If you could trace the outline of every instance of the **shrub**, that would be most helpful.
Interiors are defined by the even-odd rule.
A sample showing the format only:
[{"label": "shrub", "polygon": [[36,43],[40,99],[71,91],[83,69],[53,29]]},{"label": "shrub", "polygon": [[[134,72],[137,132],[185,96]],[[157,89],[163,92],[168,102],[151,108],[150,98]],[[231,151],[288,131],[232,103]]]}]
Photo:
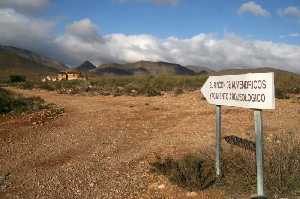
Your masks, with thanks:
[{"label": "shrub", "polygon": [[10,75],[10,77],[9,78],[11,83],[25,82],[26,80],[26,76],[20,75]]},{"label": "shrub", "polygon": [[25,81],[27,82],[23,82],[23,83],[18,85],[19,88],[26,89],[30,90],[34,88],[35,84],[31,81]]},{"label": "shrub", "polygon": [[175,88],[174,93],[176,96],[184,93],[184,90],[181,88]]},{"label": "shrub", "polygon": [[12,110],[10,102],[11,102],[11,97],[9,92],[8,91],[1,88],[0,89],[0,113],[7,113],[11,111]]},{"label": "shrub", "polygon": [[151,171],[168,176],[171,182],[173,182],[191,191],[194,190],[202,190],[207,188],[214,183],[215,179],[213,163],[212,161],[206,159],[206,160],[200,158],[196,155],[185,155],[182,159],[176,160],[169,157],[164,159],[157,157],[156,162],[152,163]]},{"label": "shrub", "polygon": [[[300,185],[300,141],[291,133],[284,136],[271,138],[270,143],[265,144],[264,168],[265,174],[265,184],[269,196],[273,196],[278,195],[283,197],[293,193]],[[236,148],[229,150],[224,150],[223,159],[223,170],[224,176],[223,180],[227,188],[229,193],[233,189],[242,193],[256,193],[256,174],[255,153]]]},{"label": "shrub", "polygon": [[287,91],[285,91],[279,88],[276,88],[275,91],[275,97],[279,99],[289,99],[289,97]]},{"label": "shrub", "polygon": [[51,91],[55,91],[56,89],[56,87],[54,83],[52,82],[41,82],[37,87],[41,89],[43,89]]},{"label": "shrub", "polygon": [[45,107],[45,102],[42,98],[38,97],[34,97],[26,98],[11,92],[4,89],[0,88],[0,113],[3,114],[11,112],[20,113],[27,111],[33,111],[41,109]]},{"label": "shrub", "polygon": [[[292,133],[288,133],[287,135],[279,137],[274,137],[265,144],[264,167],[265,187],[268,197],[273,198],[287,197],[299,191],[300,183],[300,140]],[[163,159],[157,156],[157,160],[151,163],[151,171],[168,177],[170,181],[189,190],[202,190],[212,185],[215,181],[214,161],[206,157],[211,157],[211,151],[201,151],[201,155],[188,154],[181,159],[177,160],[169,157]],[[245,150],[235,146],[228,145],[224,145],[222,155],[222,171],[223,177],[219,179],[225,191],[226,195],[243,195],[256,193],[256,163],[255,151]]]}]

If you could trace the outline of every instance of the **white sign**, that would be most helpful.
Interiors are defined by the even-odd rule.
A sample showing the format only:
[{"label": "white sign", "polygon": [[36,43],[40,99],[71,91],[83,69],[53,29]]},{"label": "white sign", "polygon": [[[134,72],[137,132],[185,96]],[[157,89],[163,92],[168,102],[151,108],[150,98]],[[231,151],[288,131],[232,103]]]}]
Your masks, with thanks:
[{"label": "white sign", "polygon": [[212,76],[209,77],[201,89],[202,93],[206,99],[210,104],[231,106],[248,108],[259,109],[275,109],[275,97],[274,76],[274,72],[270,73],[251,73],[239,75]]}]

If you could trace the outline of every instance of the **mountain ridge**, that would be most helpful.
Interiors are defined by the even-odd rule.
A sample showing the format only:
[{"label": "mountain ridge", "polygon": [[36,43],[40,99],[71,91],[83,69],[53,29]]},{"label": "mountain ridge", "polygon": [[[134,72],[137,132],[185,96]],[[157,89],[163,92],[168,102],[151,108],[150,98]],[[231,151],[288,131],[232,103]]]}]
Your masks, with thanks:
[{"label": "mountain ridge", "polygon": [[32,77],[39,78],[46,75],[56,74],[62,70],[73,69],[83,72],[98,75],[159,75],[163,74],[170,75],[225,75],[234,74],[251,73],[270,72],[274,72],[277,74],[293,74],[300,75],[300,74],[270,67],[252,68],[234,68],[218,70],[214,70],[208,67],[202,66],[184,66],[179,64],[160,61],[155,62],[153,61],[147,61],[143,60],[131,63],[107,63],[96,66],[87,60],[77,67],[69,68],[65,65],[55,60],[39,54],[32,51],[11,46],[0,45],[0,78],[7,78],[11,75],[19,74],[28,76],[30,78]]},{"label": "mountain ridge", "polygon": [[67,68],[65,65],[53,59],[38,54],[32,51],[24,49],[8,46],[0,45],[0,71],[1,69],[0,78],[6,79],[11,75],[23,75],[27,76],[31,78],[39,78],[42,76],[50,74],[54,74],[62,70],[66,70]]},{"label": "mountain ridge", "polygon": [[90,71],[100,75],[104,75],[108,73],[109,71],[113,75],[114,75],[114,71],[116,71],[118,76],[119,75],[155,75],[166,74],[187,75],[193,75],[197,74],[193,71],[181,65],[173,63],[163,62],[158,62],[146,61],[142,60],[137,62],[121,64],[116,63],[106,64],[99,65],[96,69]]},{"label": "mountain ridge", "polygon": [[83,72],[87,72],[96,68],[96,66],[92,63],[89,61],[87,60],[85,61],[80,65],[74,68],[77,70]]}]

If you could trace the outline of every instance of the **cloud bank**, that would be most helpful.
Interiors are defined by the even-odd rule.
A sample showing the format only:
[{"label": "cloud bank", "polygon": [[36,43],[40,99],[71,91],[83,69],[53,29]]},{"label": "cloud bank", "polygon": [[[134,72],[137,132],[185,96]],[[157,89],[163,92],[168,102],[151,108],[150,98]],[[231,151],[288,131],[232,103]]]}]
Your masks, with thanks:
[{"label": "cloud bank", "polygon": [[0,8],[11,8],[18,11],[23,13],[30,14],[37,12],[47,7],[49,3],[50,0],[1,0],[0,3]]},{"label": "cloud bank", "polygon": [[282,10],[279,10],[279,15],[282,16],[296,17],[300,18],[300,9],[294,6],[290,6]]},{"label": "cloud bank", "polygon": [[0,27],[6,27],[0,29],[0,44],[10,45],[29,49],[49,56],[60,60],[67,64],[75,66],[81,64],[84,60],[89,60],[97,64],[116,62],[120,63],[137,61],[141,60],[158,61],[166,61],[186,65],[205,66],[215,69],[238,67],[273,67],[291,71],[300,72],[300,46],[266,41],[244,39],[232,34],[228,34],[222,37],[209,33],[202,33],[189,38],[184,38],[170,37],[162,39],[148,34],[129,35],[121,34],[115,34],[101,35],[98,30],[99,28],[88,18],[73,22],[65,27],[65,31],[60,34],[54,34],[55,27],[55,23],[50,21],[41,20],[21,14],[12,9],[0,9]]}]

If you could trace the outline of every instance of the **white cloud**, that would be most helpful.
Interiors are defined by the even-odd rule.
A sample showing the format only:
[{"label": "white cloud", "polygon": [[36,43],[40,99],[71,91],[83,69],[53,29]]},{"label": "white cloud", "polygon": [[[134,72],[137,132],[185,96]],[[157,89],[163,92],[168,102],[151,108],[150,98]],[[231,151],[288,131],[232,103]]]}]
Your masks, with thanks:
[{"label": "white cloud", "polygon": [[291,33],[287,35],[290,37],[300,37],[300,33]]},{"label": "white cloud", "polygon": [[250,1],[241,5],[238,11],[238,14],[241,15],[245,13],[250,13],[256,16],[262,16],[266,17],[267,16],[271,16],[270,12],[269,12],[263,8],[262,7],[262,6],[252,1]]},{"label": "white cloud", "polygon": [[30,13],[39,11],[44,8],[48,5],[50,0],[1,0],[0,3],[0,8],[11,8],[20,12],[27,13],[27,14]]},{"label": "white cloud", "polygon": [[55,25],[53,22],[49,21],[40,20],[17,13],[14,9],[0,9],[0,27],[2,27],[0,30],[0,42],[3,44],[7,44],[11,43],[17,45],[26,47],[32,45],[33,47],[37,44],[38,45],[51,38],[51,31]]},{"label": "white cloud", "polygon": [[[70,27],[67,26],[65,34],[56,41],[62,46],[64,52],[68,52],[75,57],[78,63],[86,59],[89,59],[97,64],[113,62],[132,62],[141,60],[158,61],[164,61],[178,63],[184,65],[192,65],[207,66],[216,69],[235,67],[273,67],[295,71],[300,71],[300,46],[292,45],[281,43],[275,43],[268,41],[250,40],[246,40],[232,34],[228,34],[223,38],[219,38],[213,34],[200,34],[190,38],[182,39],[171,37],[164,39],[160,39],[151,35],[144,34],[138,35],[111,34],[102,36],[98,35],[95,39],[87,41],[83,40],[72,32],[68,31]],[[95,30],[95,26],[89,20],[89,25],[86,29],[86,33],[92,30]],[[81,24],[80,20],[74,24]]]},{"label": "white cloud", "polygon": [[207,34],[203,33],[192,37],[183,39],[175,37],[170,37],[163,39],[158,38],[152,35],[145,34],[133,35],[118,34],[100,35],[99,28],[88,19],[83,19],[72,23],[67,26],[64,33],[57,35],[53,33],[55,27],[54,23],[50,21],[40,20],[20,14],[11,9],[0,9],[0,27],[6,27],[0,29],[0,44],[10,45],[30,49],[35,51],[58,59],[68,64],[77,65],[88,59],[96,64],[116,62],[132,62],[141,60],[174,62],[184,65],[192,65],[207,66],[216,69],[236,67],[271,67],[300,72],[300,46],[274,42],[244,39],[232,34],[227,34],[221,39],[214,34]]},{"label": "white cloud", "polygon": [[280,39],[281,37],[282,39],[288,37],[300,37],[300,33],[290,33],[286,35],[280,35]]},{"label": "white cloud", "polygon": [[279,15],[282,16],[298,17],[300,17],[300,9],[294,6],[290,6],[282,10],[279,10]]}]

